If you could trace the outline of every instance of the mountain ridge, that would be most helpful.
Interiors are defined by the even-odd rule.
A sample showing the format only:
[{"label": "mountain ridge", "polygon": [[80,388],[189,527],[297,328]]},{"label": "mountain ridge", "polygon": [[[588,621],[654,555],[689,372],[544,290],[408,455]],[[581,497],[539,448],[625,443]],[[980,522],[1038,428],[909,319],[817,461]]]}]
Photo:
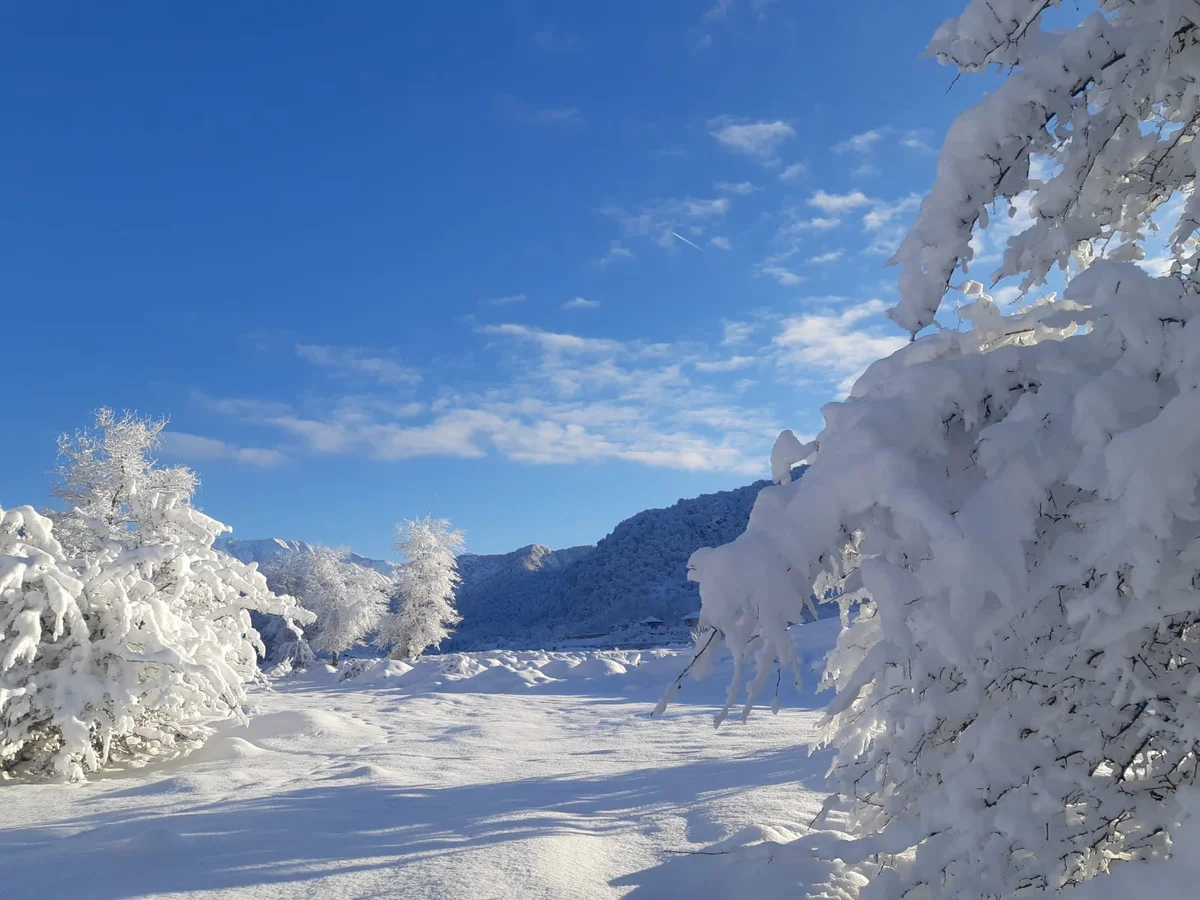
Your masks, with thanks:
[{"label": "mountain ridge", "polygon": [[[455,600],[463,621],[443,649],[465,650],[498,643],[537,646],[581,632],[611,631],[652,616],[661,619],[668,628],[680,628],[682,619],[700,609],[698,586],[686,579],[686,561],[697,548],[728,543],[744,531],[758,491],[772,482],[764,480],[729,490],[683,498],[670,506],[644,510],[619,522],[610,533],[596,543],[555,550],[537,542],[503,554],[461,554],[458,559],[462,579]],[[238,539],[223,537],[219,547],[237,558],[266,568],[286,554],[311,552],[313,544],[276,538]],[[395,563],[351,554],[354,561],[389,575]]]}]

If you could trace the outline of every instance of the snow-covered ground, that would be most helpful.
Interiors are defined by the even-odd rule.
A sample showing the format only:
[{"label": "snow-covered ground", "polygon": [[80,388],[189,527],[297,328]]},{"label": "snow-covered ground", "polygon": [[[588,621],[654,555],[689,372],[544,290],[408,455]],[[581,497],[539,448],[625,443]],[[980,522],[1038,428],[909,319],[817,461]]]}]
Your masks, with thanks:
[{"label": "snow-covered ground", "polygon": [[[694,882],[693,896],[739,896],[729,857],[679,855],[708,848],[731,835],[788,838],[819,809],[825,759],[808,757],[805,747],[818,716],[813,693],[785,693],[783,711],[713,730],[710,719],[725,687],[722,671],[702,684],[691,683],[663,718],[648,717],[654,702],[687,657],[680,651],[497,652],[429,658],[414,669],[386,662],[345,683],[325,671],[290,678],[254,695],[258,711],[248,727],[227,727],[202,750],[183,761],[98,777],[83,785],[4,784],[0,855],[0,895],[6,898],[235,897],[274,898],[577,898],[674,896],[681,880]],[[830,640],[837,622],[822,622],[804,633],[808,645]]]},{"label": "snow-covered ground", "polygon": [[[720,666],[705,683],[690,682],[663,718],[649,718],[654,701],[687,659],[686,651],[496,652],[428,657],[415,667],[377,660],[346,682],[325,669],[287,679],[255,695],[257,713],[247,727],[227,727],[202,750],[185,760],[101,776],[78,785],[7,783],[0,823],[0,898],[111,900],[130,897],[353,898],[453,898],[457,900],[612,898],[712,900],[797,897],[822,870],[798,845],[778,846],[803,834],[824,799],[825,754],[808,755],[821,697],[784,688],[779,716],[763,710],[744,723],[710,727],[729,672]],[[1191,897],[1200,866],[1186,860],[1151,867],[1133,866],[1070,894],[1071,900],[1116,900],[1136,896]],[[839,623],[828,620],[793,630],[805,660],[811,664],[833,640]],[[1185,846],[1200,846],[1200,835],[1188,834]]]}]

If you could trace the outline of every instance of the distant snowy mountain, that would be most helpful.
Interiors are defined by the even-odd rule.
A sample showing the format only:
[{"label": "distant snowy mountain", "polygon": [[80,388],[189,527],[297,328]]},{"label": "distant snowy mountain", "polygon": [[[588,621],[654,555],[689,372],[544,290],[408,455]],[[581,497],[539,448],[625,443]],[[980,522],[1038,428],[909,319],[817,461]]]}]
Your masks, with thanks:
[{"label": "distant snowy mountain", "polygon": [[[755,498],[768,480],[739,488],[680,500],[670,507],[643,511],[622,522],[596,545],[555,550],[536,543],[505,554],[459,556],[459,569],[463,579],[455,601],[464,621],[443,649],[467,649],[499,643],[538,646],[580,633],[607,632],[651,616],[662,620],[667,630],[680,631],[682,619],[700,608],[698,587],[686,578],[686,562],[696,548],[730,542],[745,529]],[[220,546],[240,560],[268,565],[286,554],[309,552],[311,544],[278,539],[246,540],[224,538]],[[355,561],[390,575],[392,563],[354,555]]]},{"label": "distant snowy mountain", "polygon": [[[213,545],[245,563],[256,562],[261,567],[266,567],[292,553],[307,554],[313,549],[313,545],[300,541],[293,541],[277,538],[240,540],[223,534]],[[393,562],[371,559],[352,552],[349,558],[357,563],[390,576],[393,569]]]}]

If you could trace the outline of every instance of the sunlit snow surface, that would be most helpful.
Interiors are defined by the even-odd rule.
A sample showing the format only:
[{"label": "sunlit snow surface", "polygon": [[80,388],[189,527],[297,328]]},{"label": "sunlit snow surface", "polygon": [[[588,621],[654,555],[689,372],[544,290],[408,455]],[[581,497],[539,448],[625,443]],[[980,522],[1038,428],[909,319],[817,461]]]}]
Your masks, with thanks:
[{"label": "sunlit snow surface", "polygon": [[[749,827],[734,843],[793,836],[819,809],[825,757],[810,758],[805,748],[817,720],[815,694],[785,688],[780,715],[764,710],[745,725],[710,726],[729,671],[719,671],[703,683],[690,683],[663,718],[648,718],[656,698],[688,659],[686,651],[498,652],[428,658],[415,667],[383,663],[344,683],[325,670],[287,679],[253,697],[259,709],[248,727],[227,728],[198,753],[177,763],[99,777],[84,785],[0,784],[0,896],[7,898],[238,897],[271,898],[577,898],[674,896],[680,880],[696,879],[690,897],[738,896],[747,876],[728,856],[691,856],[667,852],[703,850]],[[831,639],[837,622],[821,622],[805,635],[806,642]]]},{"label": "sunlit snow surface", "polygon": [[[826,870],[782,843],[803,835],[820,806],[827,755],[806,752],[819,716],[820,695],[784,686],[779,716],[762,709],[747,722],[711,728],[730,671],[721,665],[704,683],[689,682],[662,719],[647,717],[659,694],[687,660],[686,650],[559,653],[500,651],[427,658],[415,667],[378,661],[345,683],[326,670],[289,678],[254,696],[259,710],[248,727],[227,728],[198,753],[176,763],[103,776],[83,785],[0,783],[0,898],[242,897],[247,898],[453,898],[459,900],[502,898],[795,898]],[[1073,896],[1073,900],[1109,900],[1147,889],[1147,872],[1141,866]],[[835,639],[835,619],[793,630],[807,667]],[[1181,898],[1200,880],[1194,868],[1170,863],[1154,867],[1153,876]]]}]

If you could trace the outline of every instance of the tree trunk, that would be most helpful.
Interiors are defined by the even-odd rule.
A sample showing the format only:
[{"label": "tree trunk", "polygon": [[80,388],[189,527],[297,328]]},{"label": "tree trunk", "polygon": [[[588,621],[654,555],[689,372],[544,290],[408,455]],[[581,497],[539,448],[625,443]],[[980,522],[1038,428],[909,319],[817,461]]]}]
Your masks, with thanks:
[{"label": "tree trunk", "polygon": [[332,654],[332,665],[336,668],[338,664],[339,656],[339,651],[333,650],[331,656]]}]

